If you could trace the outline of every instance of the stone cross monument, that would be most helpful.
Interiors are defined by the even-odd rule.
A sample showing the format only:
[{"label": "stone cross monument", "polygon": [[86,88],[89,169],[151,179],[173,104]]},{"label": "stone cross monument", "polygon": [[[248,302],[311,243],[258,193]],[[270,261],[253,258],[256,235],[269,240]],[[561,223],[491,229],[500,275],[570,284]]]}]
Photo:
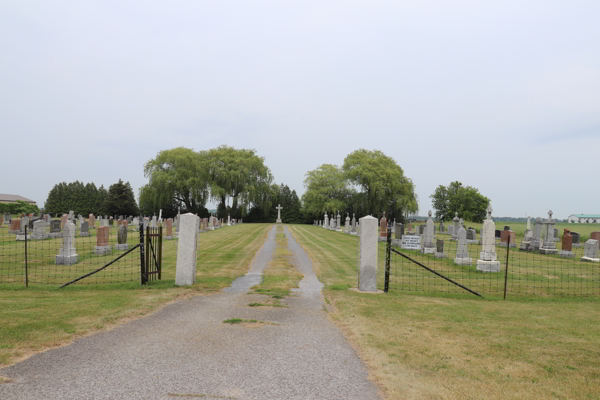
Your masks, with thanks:
[{"label": "stone cross monument", "polygon": [[284,208],[280,206],[280,204],[278,204],[278,206],[276,208],[278,211],[278,216],[276,222],[277,223],[282,223],[280,213],[280,211]]},{"label": "stone cross monument", "polygon": [[480,253],[480,259],[477,260],[476,269],[483,272],[500,272],[500,263],[497,259],[495,248],[495,224],[491,218],[492,209],[491,204],[487,210],[487,216],[484,222],[481,236],[482,244],[482,250]]}]

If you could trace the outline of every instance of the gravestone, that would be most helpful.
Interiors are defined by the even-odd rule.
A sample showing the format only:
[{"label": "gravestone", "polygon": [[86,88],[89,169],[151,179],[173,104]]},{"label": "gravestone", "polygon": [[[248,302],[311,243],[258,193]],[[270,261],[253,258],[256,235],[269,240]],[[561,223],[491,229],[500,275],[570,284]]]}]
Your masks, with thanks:
[{"label": "gravestone", "polygon": [[326,212],[324,216],[324,220],[323,227],[326,229],[330,228],[329,227],[329,222],[328,215]]},{"label": "gravestone", "polygon": [[94,214],[89,214],[88,219],[88,225],[89,229],[95,229],[95,222],[96,220]]},{"label": "gravestone", "polygon": [[559,253],[560,257],[565,258],[573,258],[574,256],[573,252],[572,251],[572,237],[570,233],[570,230],[566,229],[564,229],[564,231],[562,239],[562,245],[561,250]]},{"label": "gravestone", "polygon": [[68,218],[69,221],[72,221],[74,218],[74,211],[70,210],[72,211],[69,211]]},{"label": "gravestone", "polygon": [[555,242],[559,242],[560,240],[558,230],[557,228],[554,228],[554,240]]},{"label": "gravestone", "polygon": [[572,238],[572,247],[577,247],[575,248],[581,247],[580,236],[580,234],[576,232],[572,231],[571,230],[570,234]]},{"label": "gravestone", "polygon": [[503,231],[499,230],[495,230],[495,238],[501,239],[501,232]]},{"label": "gravestone", "polygon": [[600,244],[600,232],[594,231],[595,232],[591,232],[589,238],[592,239],[597,240]]},{"label": "gravestone", "polygon": [[88,237],[89,235],[89,224],[87,221],[83,221],[81,224],[80,231],[80,236],[83,237]]},{"label": "gravestone", "polygon": [[[516,247],[516,236],[514,231],[508,230],[505,230],[501,231],[501,240],[499,246],[502,247],[507,248],[505,247],[509,246],[512,248]],[[510,246],[509,243],[509,239],[510,241]]]},{"label": "gravestone", "polygon": [[396,226],[395,235],[395,239],[397,239],[401,240],[405,233],[404,230],[404,224],[400,223],[397,223]]},{"label": "gravestone", "polygon": [[422,225],[419,225],[418,231],[419,235],[424,235],[425,231],[426,225],[420,224]]},{"label": "gravestone", "polygon": [[468,228],[466,232],[467,233],[467,237],[466,239],[468,244],[474,244],[478,242],[476,232],[476,230],[472,228]]},{"label": "gravestone", "polygon": [[279,206],[281,205],[279,203],[277,207],[276,207],[278,214],[277,218],[276,223],[282,223],[281,217],[280,213],[283,208],[283,207]]},{"label": "gravestone", "polygon": [[458,216],[458,214],[456,211],[455,216],[452,221],[453,221],[453,227],[451,240],[457,240],[458,238],[458,231],[460,227],[460,220]]},{"label": "gravestone", "polygon": [[53,238],[62,237],[61,230],[61,221],[59,220],[51,220],[50,225],[50,235],[49,233],[50,238]]},{"label": "gravestone", "polygon": [[428,212],[428,217],[423,234],[424,237],[422,250],[420,251],[424,254],[435,254],[435,245],[433,241],[434,239],[434,230],[433,232],[434,224],[432,218],[432,212],[430,209]]},{"label": "gravestone", "polygon": [[114,226],[114,219],[111,217],[108,221],[109,226]]},{"label": "gravestone", "polygon": [[556,254],[558,251],[554,242],[555,222],[552,216],[552,212],[551,209],[548,213],[548,218],[544,222],[544,240],[539,250],[539,254]]},{"label": "gravestone", "polygon": [[581,261],[594,262],[600,262],[600,258],[597,258],[596,254],[598,246],[598,241],[594,239],[589,239],[585,244],[584,251],[584,255],[581,259]]},{"label": "gravestone", "polygon": [[195,232],[198,217],[190,212],[181,216],[179,228],[179,238],[176,262],[176,277],[175,284],[178,286],[191,285],[196,282],[196,268],[197,238]]},{"label": "gravestone", "polygon": [[450,225],[447,227],[448,233],[449,234],[453,236],[454,236],[454,227],[453,225]]},{"label": "gravestone", "polygon": [[380,221],[379,241],[386,241],[387,239],[387,218],[384,216],[383,216]]},{"label": "gravestone", "polygon": [[[231,226],[231,221],[230,214],[228,214],[227,221],[227,226]],[[279,216],[278,214],[278,218],[279,220]]]},{"label": "gravestone", "polygon": [[341,216],[338,210],[336,221],[336,225],[337,231],[341,231]]},{"label": "gravestone", "polygon": [[500,263],[497,259],[495,248],[495,224],[491,218],[492,209],[491,205],[488,207],[486,220],[484,222],[481,235],[482,245],[482,250],[480,253],[480,257],[477,261],[476,266],[476,270],[484,272],[500,272]]},{"label": "gravestone", "polygon": [[128,249],[127,236],[127,228],[124,224],[118,227],[117,238],[116,250],[126,250]]},{"label": "gravestone", "polygon": [[444,249],[444,240],[442,239],[437,239],[436,244],[436,248],[435,257],[438,258],[445,258]]},{"label": "gravestone", "polygon": [[21,220],[19,219],[13,219],[11,222],[11,228],[9,231],[9,233],[14,234],[20,233],[21,229]]},{"label": "gravestone", "polygon": [[157,219],[156,215],[153,215],[151,222],[151,223],[150,227],[152,228],[156,228],[157,226]]},{"label": "gravestone", "polygon": [[439,224],[439,231],[440,233],[444,233],[445,229],[444,223],[442,220]]},{"label": "gravestone", "polygon": [[10,225],[12,221],[12,214],[11,214],[7,212],[7,213],[4,214],[4,223],[8,225]]},{"label": "gravestone", "polygon": [[466,238],[466,231],[464,227],[460,226],[457,233],[457,245],[456,256],[453,262],[458,265],[472,265],[472,259],[469,255],[468,248],[468,244]]},{"label": "gravestone", "polygon": [[504,231],[509,231],[510,229],[510,227],[508,226],[504,226]]},{"label": "gravestone", "polygon": [[71,222],[67,222],[63,228],[63,242],[58,254],[55,259],[55,264],[60,265],[71,265],[77,263],[78,257],[76,252],[75,235],[75,225]]},{"label": "gravestone", "polygon": [[105,226],[101,226],[103,227],[98,228],[96,233],[97,243],[94,249],[94,254],[99,255],[103,255],[112,252],[112,247],[109,243],[109,227]]},{"label": "gravestone", "polygon": [[[367,216],[360,219],[360,228],[361,232],[359,246],[359,267],[358,288],[360,291],[377,292],[376,284],[377,280],[378,250],[378,223],[377,219],[371,216]],[[385,217],[381,219],[384,221]],[[381,225],[384,226],[383,222]]]},{"label": "gravestone", "polygon": [[49,235],[45,232],[46,222],[43,220],[36,220],[34,223],[32,239],[39,240],[47,239]]},{"label": "gravestone", "polygon": [[132,220],[131,224],[134,226],[139,226],[139,219],[138,217],[134,217]]},{"label": "gravestone", "polygon": [[20,229],[21,233],[24,233],[26,225],[29,230],[29,218],[26,214],[21,220]]},{"label": "gravestone", "polygon": [[352,226],[351,235],[355,235],[357,234],[356,227],[356,220],[355,213],[353,213],[352,224]]},{"label": "gravestone", "polygon": [[533,232],[531,240],[527,250],[531,252],[538,252],[540,248],[542,243],[541,234],[542,226],[542,222],[541,218],[537,217],[535,221],[535,224],[533,228]]},{"label": "gravestone", "polygon": [[347,216],[345,220],[345,232],[346,234],[350,234],[351,227],[350,224],[350,220],[349,213],[347,213]]}]

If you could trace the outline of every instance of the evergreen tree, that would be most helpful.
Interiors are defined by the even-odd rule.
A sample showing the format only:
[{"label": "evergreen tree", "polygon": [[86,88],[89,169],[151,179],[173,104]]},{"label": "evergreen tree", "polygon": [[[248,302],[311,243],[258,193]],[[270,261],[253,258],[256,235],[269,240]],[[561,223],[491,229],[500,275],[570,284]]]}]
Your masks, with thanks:
[{"label": "evergreen tree", "polygon": [[129,182],[123,183],[120,178],[119,181],[109,187],[106,199],[104,201],[104,210],[109,215],[121,215],[125,216],[132,215],[139,215],[139,210],[134,197],[133,191]]}]

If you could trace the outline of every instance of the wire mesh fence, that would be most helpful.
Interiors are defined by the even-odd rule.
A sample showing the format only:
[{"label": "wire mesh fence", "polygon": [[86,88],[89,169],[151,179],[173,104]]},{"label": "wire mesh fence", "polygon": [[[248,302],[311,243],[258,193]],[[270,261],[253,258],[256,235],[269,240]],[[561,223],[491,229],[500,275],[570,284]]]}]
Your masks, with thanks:
[{"label": "wire mesh fence", "polygon": [[[101,268],[140,243],[138,226],[118,225],[116,220],[113,225],[101,227],[99,222],[95,222],[94,226],[78,223],[67,222],[55,219],[48,223],[35,221],[19,226],[21,221],[12,219],[11,225],[3,224],[0,228],[0,284],[17,285],[61,285]],[[113,263],[108,267],[78,282],[82,284],[96,284],[140,281],[140,251],[132,251]]]},{"label": "wire mesh fence", "polygon": [[[405,239],[391,239],[389,243],[391,247],[389,265],[389,290],[402,290],[407,291],[464,293],[464,289],[435,274],[434,271],[480,294],[502,294],[506,288],[506,293],[549,296],[553,295],[568,296],[583,296],[600,295],[600,263],[589,257],[590,249],[586,250],[583,243],[563,246],[561,238],[552,238],[544,244],[543,240],[531,247],[531,238],[516,238],[510,234],[495,238],[495,260],[482,263],[484,248],[481,240],[474,231],[469,239],[459,242],[458,238],[448,233],[436,232],[432,247],[425,249],[422,235],[404,235]],[[384,271],[387,242],[380,244],[379,263]],[[380,285],[384,285],[384,280],[380,279]]]}]

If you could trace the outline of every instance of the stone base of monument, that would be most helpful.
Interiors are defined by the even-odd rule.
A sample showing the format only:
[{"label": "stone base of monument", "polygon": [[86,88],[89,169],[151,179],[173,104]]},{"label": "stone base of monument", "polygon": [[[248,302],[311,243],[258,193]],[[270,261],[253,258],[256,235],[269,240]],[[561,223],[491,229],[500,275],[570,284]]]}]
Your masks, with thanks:
[{"label": "stone base of monument", "polygon": [[48,239],[48,234],[46,233],[42,234],[38,234],[38,235],[34,234],[30,237],[34,240],[43,240]]},{"label": "stone base of monument", "polygon": [[98,255],[102,255],[107,254],[112,252],[112,247],[111,245],[108,245],[104,246],[95,246],[94,249],[94,254]]},{"label": "stone base of monument", "polygon": [[498,261],[491,261],[477,260],[476,266],[476,270],[478,271],[485,272],[500,272],[500,262]]},{"label": "stone base of monument", "polygon": [[436,248],[434,247],[424,247],[421,249],[421,253],[426,254],[435,254],[436,252]]},{"label": "stone base of monument", "polygon": [[277,223],[282,223],[282,220],[281,219],[277,219],[276,222]]},{"label": "stone base of monument", "polygon": [[21,241],[30,240],[32,239],[32,235],[28,234],[27,235],[23,234],[17,234],[16,237],[16,241]]},{"label": "stone base of monument", "polygon": [[378,241],[381,242],[385,242],[387,241],[387,237],[383,236],[385,237],[380,237],[382,236],[378,237]]},{"label": "stone base of monument", "polygon": [[471,244],[479,244],[479,240],[472,240],[468,239],[467,238],[466,243]]},{"label": "stone base of monument", "polygon": [[436,258],[444,258],[446,257],[445,253],[441,252],[437,252],[437,250],[434,254]]},{"label": "stone base of monument", "polygon": [[172,240],[173,238],[173,236],[165,236],[166,240]]},{"label": "stone base of monument", "polygon": [[600,262],[600,258],[593,258],[587,257],[583,257],[582,256],[581,261],[590,262]]},{"label": "stone base of monument", "polygon": [[89,237],[89,232],[80,232],[80,237]]},{"label": "stone base of monument", "polygon": [[553,242],[560,242],[560,238],[555,238],[554,237]]},{"label": "stone base of monument", "polygon": [[530,242],[522,242],[519,248],[520,251],[527,251],[529,250]]},{"label": "stone base of monument", "polygon": [[[500,242],[499,244],[499,248],[500,247],[506,248],[508,244],[507,242]],[[510,248],[514,248],[516,247],[516,243],[510,243]]]},{"label": "stone base of monument", "polygon": [[560,257],[563,258],[574,258],[574,253],[572,251],[568,251],[562,250],[559,253]]},{"label": "stone base of monument", "polygon": [[338,229],[335,231],[339,232],[342,232],[342,229]]},{"label": "stone base of monument", "polygon": [[400,239],[392,239],[392,246],[401,247],[402,243],[402,240]]},{"label": "stone base of monument", "polygon": [[582,243],[573,243],[572,246],[573,247],[579,248],[583,246]]},{"label": "stone base of monument", "polygon": [[9,230],[8,233],[11,234],[18,234],[22,231],[18,230]]},{"label": "stone base of monument", "polygon": [[559,251],[555,248],[540,248],[539,251],[540,254],[550,255],[553,254],[557,254],[558,252]]},{"label": "stone base of monument", "polygon": [[454,259],[454,263],[458,265],[472,265],[472,258],[468,257],[470,258],[456,258]]},{"label": "stone base of monument", "polygon": [[126,250],[128,250],[128,244],[126,243],[122,244],[117,244],[115,245],[116,249],[117,250],[121,251]]},{"label": "stone base of monument", "polygon": [[357,235],[357,232],[350,232],[351,235]]},{"label": "stone base of monument", "polygon": [[[62,255],[58,254],[60,255],[57,255],[55,260],[55,264],[60,265],[72,265],[77,263],[78,259],[78,255],[74,254],[69,256]],[[62,248],[60,251],[62,252]]]},{"label": "stone base of monument", "polygon": [[51,232],[53,233],[49,233],[49,237],[52,238],[59,238],[63,236],[63,233],[61,232]]}]

